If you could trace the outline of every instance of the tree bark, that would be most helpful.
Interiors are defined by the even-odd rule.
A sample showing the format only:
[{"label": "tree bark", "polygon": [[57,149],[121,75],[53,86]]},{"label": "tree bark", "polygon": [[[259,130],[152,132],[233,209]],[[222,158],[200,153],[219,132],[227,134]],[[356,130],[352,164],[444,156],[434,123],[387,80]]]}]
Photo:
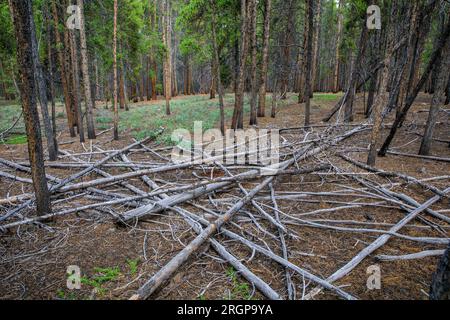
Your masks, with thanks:
[{"label": "tree bark", "polygon": [[215,63],[214,64],[216,70],[215,75],[216,73],[219,95],[220,119],[220,127],[223,137],[225,134],[225,122],[223,89],[222,85],[220,69],[220,59],[217,42],[216,29],[216,9],[215,5],[214,0],[211,0],[211,6],[213,10],[212,17],[212,37],[214,56]]},{"label": "tree bark", "polygon": [[339,0],[338,13],[338,27],[336,43],[336,47],[335,64],[333,82],[333,92],[336,93],[339,91],[339,82],[340,60],[340,51],[341,41],[343,29],[343,19],[342,8],[344,4],[344,0]]},{"label": "tree bark", "polygon": [[[311,83],[312,73],[311,75],[312,61],[313,39],[310,32],[307,38],[306,51],[305,78],[304,99],[305,97],[305,119],[304,126],[309,129],[310,123],[310,107],[312,88]],[[314,24],[314,4],[313,0],[307,0],[307,16],[306,18],[308,22],[308,30],[313,30]]]},{"label": "tree bark", "polygon": [[118,96],[118,72],[117,67],[118,69],[117,62],[117,24],[118,4],[118,0],[114,0],[114,6],[113,39],[113,69],[114,77],[113,84],[114,90],[113,88],[113,93],[114,99],[113,97],[114,117],[114,122],[113,137],[115,141],[119,140],[118,128],[119,120]]},{"label": "tree bark", "polygon": [[232,121],[232,129],[235,130],[239,129],[243,129],[243,118],[244,88],[244,84],[245,76],[244,78],[246,60],[247,56],[248,37],[248,33],[247,0],[241,0],[241,46],[239,54],[239,69],[236,81],[235,99],[235,103],[233,116]]},{"label": "tree bark", "polygon": [[93,109],[90,77],[89,74],[89,62],[87,49],[85,28],[84,11],[84,0],[77,0],[77,3],[80,9],[80,41],[81,63],[81,68],[83,79],[84,97],[86,109],[86,113],[88,136],[89,139],[96,139],[95,129],[94,122]]},{"label": "tree bark", "polygon": [[32,4],[30,0],[9,0],[10,7],[14,22],[15,35],[17,42],[17,60],[19,67],[21,95],[28,145],[28,151],[30,160],[32,177],[36,200],[37,213],[42,216],[51,213],[51,206],[50,197],[45,172],[43,150],[40,130],[40,126],[35,95],[36,89],[35,68],[33,54],[33,30],[34,26]]},{"label": "tree bark", "polygon": [[441,61],[438,62],[435,67],[435,70],[439,70],[437,76],[436,85],[431,104],[428,118],[424,133],[419,152],[420,155],[429,155],[433,139],[433,135],[436,122],[440,107],[444,105],[445,99],[445,95],[447,78],[448,70],[450,70],[450,40],[448,40],[446,45],[442,53],[441,57]]},{"label": "tree bark", "polygon": [[163,65],[164,73],[164,90],[166,105],[166,115],[171,115],[170,104],[172,87],[171,70],[171,41],[170,20],[169,22],[170,16],[170,7],[169,0],[164,0],[163,29],[163,42],[165,46],[164,59],[164,67]]},{"label": "tree bark", "polygon": [[63,50],[62,48],[63,44],[59,30],[59,19],[58,10],[56,4],[56,0],[52,0],[52,11],[54,23],[54,31],[56,42],[58,60],[60,68],[61,80],[63,90],[65,107],[70,136],[75,138],[74,123],[71,101],[72,101],[70,94],[66,67]]},{"label": "tree bark", "polygon": [[266,99],[267,74],[268,70],[270,31],[271,9],[272,4],[272,0],[265,0],[264,5],[264,20],[263,43],[263,48],[261,68],[261,73],[259,93],[258,110],[258,117],[265,117]]},{"label": "tree bark", "polygon": [[256,0],[249,0],[250,23],[251,53],[252,57],[251,68],[251,86],[250,109],[250,125],[257,125],[257,101],[258,95],[257,62],[257,8],[257,4]]},{"label": "tree bark", "polygon": [[399,127],[403,123],[406,118],[408,112],[415,100],[419,92],[422,88],[427,80],[434,65],[436,61],[440,58],[442,50],[444,46],[448,40],[450,35],[450,22],[447,22],[446,26],[444,30],[441,34],[438,42],[430,58],[430,60],[427,66],[418,83],[408,97],[404,106],[401,111],[396,118],[392,126],[389,134],[379,152],[379,156],[385,156],[392,141]]},{"label": "tree bark", "polygon": [[54,161],[57,160],[57,152],[58,154],[56,138],[53,134],[53,129],[49,115],[48,108],[48,97],[46,81],[45,81],[43,68],[41,63],[39,59],[39,51],[38,44],[36,36],[36,31],[33,16],[32,18],[31,34],[32,40],[32,50],[34,62],[33,67],[34,65],[35,79],[37,84],[37,88],[38,100],[39,100],[42,119],[44,126],[45,135],[47,140],[47,147],[50,161]]}]

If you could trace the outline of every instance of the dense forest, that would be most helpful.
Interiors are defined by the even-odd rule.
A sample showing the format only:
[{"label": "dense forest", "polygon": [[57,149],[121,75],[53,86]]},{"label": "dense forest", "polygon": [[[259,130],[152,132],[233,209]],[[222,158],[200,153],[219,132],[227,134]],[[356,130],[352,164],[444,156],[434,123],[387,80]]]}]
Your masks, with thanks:
[{"label": "dense forest", "polygon": [[[227,298],[312,299],[325,289],[326,298],[337,297],[348,299],[449,298],[449,245],[450,139],[449,113],[450,91],[450,2],[443,0],[101,0],[0,0],[0,186],[0,233],[5,260],[0,268],[6,290],[0,290],[0,297],[21,297],[12,274],[27,253],[38,250],[29,237],[33,231],[45,250],[33,258],[51,257],[50,233],[56,233],[54,246],[80,240],[80,228],[97,239],[108,239],[116,252],[122,250],[118,243],[128,238],[130,255],[122,259],[132,271],[126,276],[124,269],[100,268],[82,278],[82,285],[97,289],[93,297],[146,299],[158,295],[163,298],[226,298],[215,284],[223,273],[229,285]],[[213,150],[207,162],[175,162],[170,159],[175,129],[193,129],[195,121],[203,121],[203,129],[218,129],[226,145]],[[239,131],[276,129],[280,136],[277,170],[267,177],[261,160],[251,163],[251,138],[240,148]],[[391,289],[378,293],[367,293],[365,279],[369,258],[376,265],[395,261],[389,279],[405,273],[404,260],[412,260],[413,277],[422,284],[419,289],[405,279],[403,291]],[[207,262],[209,247],[216,257],[206,271],[209,284],[195,278],[195,286],[174,283],[178,277],[192,280],[193,256]],[[64,257],[59,278],[64,282],[66,265],[119,265],[115,259],[100,260],[81,255]],[[25,273],[19,273],[32,298],[54,298],[56,289],[38,295],[38,285]],[[243,163],[222,163],[230,149],[246,152]],[[182,149],[197,155],[199,144],[205,154],[209,139]],[[118,234],[112,239],[107,229],[90,230],[93,224],[109,224]],[[338,281],[359,269],[348,288]],[[257,270],[258,260],[270,260],[264,270]],[[61,299],[68,298],[70,287],[56,294]],[[276,263],[278,276],[270,270],[270,261]],[[84,289],[75,298],[87,297],[89,290]],[[159,254],[161,241],[171,242]],[[302,249],[303,238],[311,245]]]}]

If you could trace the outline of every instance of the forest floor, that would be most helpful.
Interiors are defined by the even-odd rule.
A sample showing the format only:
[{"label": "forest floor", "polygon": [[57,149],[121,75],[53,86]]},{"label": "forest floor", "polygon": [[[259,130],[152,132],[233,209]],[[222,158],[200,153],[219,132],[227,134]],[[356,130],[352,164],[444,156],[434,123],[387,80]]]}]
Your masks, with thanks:
[{"label": "forest floor", "polygon": [[[133,228],[117,228],[106,210],[91,210],[58,218],[49,224],[53,232],[31,225],[23,226],[0,236],[0,299],[128,299],[145,282],[191,241],[195,234],[180,217],[170,212],[154,216],[150,221],[141,222]],[[98,132],[104,131],[95,142],[82,145],[67,134],[62,107],[58,106],[58,122],[60,149],[82,156],[96,146],[104,150],[118,150],[132,143],[134,138],[140,139],[162,126],[166,127],[164,134],[151,144],[153,151],[168,145],[171,130],[180,127],[190,128],[193,120],[203,120],[211,127],[218,121],[217,105],[205,96],[178,97],[172,101],[173,119],[162,116],[164,101],[131,104],[129,113],[121,112],[121,141],[111,141],[111,112],[97,105],[96,118]],[[380,262],[372,254],[344,278],[336,282],[341,288],[361,299],[427,299],[432,274],[435,270],[438,258],[434,257],[405,261]],[[152,295],[151,299],[263,299],[264,297],[213,251],[206,246],[193,256],[161,290]],[[290,261],[325,279],[345,264],[380,235],[373,233],[340,231],[314,228],[303,225],[287,224],[287,228],[296,236],[286,238]],[[403,210],[389,206],[356,207],[307,216],[316,221],[339,220],[339,226],[366,228],[379,223],[386,227],[396,223],[406,215]],[[276,194],[303,192],[333,192],[350,186],[356,188],[361,187],[347,176],[333,175],[304,174],[278,177],[276,181]],[[264,280],[286,299],[285,269],[269,259],[219,235],[218,239],[253,272]],[[421,179],[450,174],[450,163],[388,154],[385,158],[377,158],[377,168],[406,174]],[[422,133],[431,97],[421,93],[409,114],[407,122],[394,139],[391,150],[417,155],[422,138],[415,133]],[[363,131],[325,152],[320,157],[349,172],[368,173],[335,156],[338,151],[365,163],[370,131]],[[291,216],[302,218],[301,214],[320,209],[328,209],[340,204],[365,201],[359,197],[344,196],[326,197],[317,196],[306,200],[278,200],[279,210]],[[286,128],[303,126],[304,107],[295,103],[296,97],[292,95],[279,108],[276,119],[268,118],[259,119],[259,128]],[[426,244],[393,237],[375,254],[398,255],[434,249],[443,249],[442,245]],[[430,228],[417,219],[401,230],[403,234],[416,237],[450,237],[450,226],[432,217],[426,216],[431,221],[442,226],[441,230]],[[281,254],[279,242],[256,227],[243,212],[237,216],[240,226],[275,252]],[[161,184],[191,181],[198,176],[210,176],[209,172],[195,169],[151,175],[152,179]],[[321,120],[338,100],[340,96],[318,93],[312,103],[312,123],[321,125]],[[18,141],[8,141],[0,146],[0,157],[18,163],[26,162],[28,157],[26,144],[13,144]],[[0,199],[32,191],[31,186],[0,178]],[[402,184],[390,189],[409,195],[421,204],[432,197],[433,193],[418,186]],[[83,275],[81,290],[69,290],[66,285],[67,280],[66,269],[72,265],[79,266]],[[368,277],[367,268],[372,265],[379,265],[381,270],[381,290],[369,290],[366,285]],[[448,111],[440,114],[434,138],[449,140],[450,134]],[[298,300],[316,285],[296,274],[292,274]],[[434,141],[431,154],[450,159],[450,149],[447,143]],[[161,160],[146,153],[132,151],[128,157],[134,162],[157,162]],[[47,168],[47,173],[63,178],[80,170]],[[362,105],[363,99],[359,97],[355,104],[356,114],[354,123],[365,122]],[[75,198],[59,206],[55,204],[59,209],[86,205],[84,198]],[[224,209],[239,194],[235,190],[221,194]],[[431,207],[450,217],[448,198]],[[288,140],[303,139],[305,132],[289,131],[281,135]],[[450,179],[431,181],[441,191],[450,185]],[[335,293],[325,290],[315,299],[337,299]],[[381,184],[391,184],[392,180],[369,174],[369,178]],[[137,178],[126,182],[148,191],[147,187]],[[227,96],[227,116],[232,113],[232,96]],[[104,155],[86,155],[85,161],[100,160]],[[108,168],[110,174],[125,173],[127,169]],[[276,234],[276,229],[262,221],[264,228]],[[245,182],[243,186],[250,190],[258,182]],[[200,199],[194,202],[201,205],[208,204],[209,199]],[[191,205],[182,205],[199,214],[199,209]],[[97,177],[94,173],[81,179],[87,181]],[[0,215],[9,210],[7,206],[0,207]],[[116,212],[126,211],[126,207],[115,207]],[[309,164],[319,162],[318,157],[309,160]],[[253,207],[247,206],[244,211],[253,212]],[[388,129],[383,129],[383,137],[388,133]],[[259,198],[260,203],[271,203]],[[114,185],[106,190],[116,190]],[[259,196],[268,196],[267,191]],[[71,161],[63,157],[61,161]]]}]

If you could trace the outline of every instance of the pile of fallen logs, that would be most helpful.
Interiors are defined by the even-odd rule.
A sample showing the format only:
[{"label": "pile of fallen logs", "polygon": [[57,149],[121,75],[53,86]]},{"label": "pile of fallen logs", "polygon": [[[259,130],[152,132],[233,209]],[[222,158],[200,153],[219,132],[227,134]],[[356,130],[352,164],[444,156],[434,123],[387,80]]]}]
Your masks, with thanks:
[{"label": "pile of fallen logs", "polygon": [[[450,222],[449,210],[434,210],[430,207],[443,199],[448,200],[450,188],[440,189],[430,183],[438,181],[448,184],[450,176],[445,175],[428,179],[420,179],[400,173],[386,171],[368,166],[337,150],[337,146],[347,139],[371,129],[369,124],[356,126],[327,126],[326,130],[305,132],[298,128],[285,129],[280,155],[282,160],[271,175],[263,174],[263,166],[233,166],[222,164],[216,156],[206,162],[198,160],[175,163],[170,160],[170,149],[149,146],[151,139],[137,141],[120,150],[103,150],[99,145],[89,146],[84,154],[61,150],[58,162],[45,164],[50,168],[60,170],[81,170],[66,177],[47,176],[55,212],[40,216],[33,213],[33,192],[13,195],[0,200],[0,231],[5,232],[24,225],[34,225],[50,229],[56,218],[97,209],[110,214],[110,218],[118,228],[131,228],[155,215],[170,212],[184,220],[196,234],[195,238],[157,272],[149,277],[131,299],[148,299],[207,243],[268,299],[296,299],[295,284],[290,275],[297,274],[317,286],[301,295],[301,299],[311,299],[325,289],[345,299],[358,298],[333,284],[348,274],[366,258],[394,238],[440,246],[435,250],[398,256],[378,255],[378,259],[385,261],[413,259],[442,254],[449,242],[448,229]],[[301,226],[347,233],[367,233],[375,235],[375,239],[343,266],[326,278],[318,276],[314,271],[289,261],[289,249],[285,239],[293,235],[289,226]],[[285,269],[286,294],[277,292],[266,282],[255,274],[228,249],[222,238],[230,239],[278,264]],[[277,191],[277,182],[281,176],[316,175],[324,179],[330,177],[347,179],[360,187],[345,186],[332,192],[292,191]],[[354,208],[380,208],[402,210],[404,217],[395,224],[377,222],[367,223],[351,221],[317,219],[321,214],[345,210]],[[0,179],[9,183],[32,184],[31,180],[27,175],[32,171],[26,162],[15,162],[0,158]],[[280,256],[253,237],[245,237],[245,232],[236,232],[243,214],[258,228],[279,241]],[[282,201],[294,201],[317,204],[320,198],[354,197],[355,202],[329,200],[330,208],[292,214],[286,212],[278,203]],[[435,194],[422,204],[409,195],[391,189],[401,185],[413,186]],[[409,227],[428,228],[437,232],[441,237],[416,237],[400,234],[402,228]],[[155,178],[171,173],[190,173],[196,170],[212,175],[195,176],[189,181],[169,181]],[[330,160],[331,155],[340,159],[345,163],[365,172],[348,172],[345,167]],[[71,200],[84,197],[89,203],[82,206],[71,206]],[[381,185],[373,177],[391,178],[390,183]],[[144,156],[148,161],[131,161],[134,154]],[[209,219],[187,208],[196,208],[208,215]],[[248,182],[255,186],[250,189],[245,186]],[[419,224],[410,225],[413,220]]]}]

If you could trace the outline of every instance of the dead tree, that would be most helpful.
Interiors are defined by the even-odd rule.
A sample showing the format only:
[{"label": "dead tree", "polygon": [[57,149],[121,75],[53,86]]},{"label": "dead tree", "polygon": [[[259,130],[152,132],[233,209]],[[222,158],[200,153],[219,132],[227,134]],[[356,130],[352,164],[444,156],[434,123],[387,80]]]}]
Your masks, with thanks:
[{"label": "dead tree", "polygon": [[34,23],[32,5],[31,0],[10,0],[9,3],[13,17],[15,34],[17,41],[17,59],[19,67],[22,104],[28,141],[28,147],[34,190],[35,189],[37,213],[43,215],[51,213],[51,203],[45,173],[43,151],[37,107],[35,94],[36,90],[35,67],[33,56],[33,34]]}]

